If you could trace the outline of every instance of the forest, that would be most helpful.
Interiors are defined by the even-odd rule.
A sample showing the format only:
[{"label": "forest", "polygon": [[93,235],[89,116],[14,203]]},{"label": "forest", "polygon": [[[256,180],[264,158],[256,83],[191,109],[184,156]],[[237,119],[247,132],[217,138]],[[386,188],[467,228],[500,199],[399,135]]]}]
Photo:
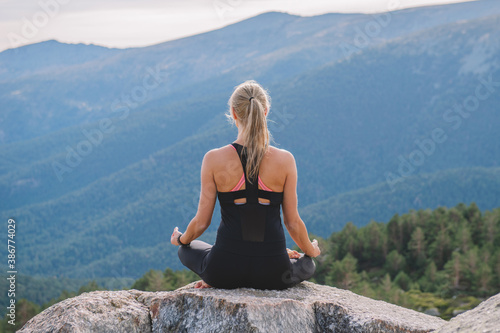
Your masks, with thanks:
[{"label": "forest", "polygon": [[[388,223],[371,221],[368,225],[358,228],[351,221],[339,232],[334,232],[327,239],[309,235],[319,240],[322,254],[316,258],[317,271],[310,281],[352,291],[359,294],[448,319],[479,304],[483,300],[500,292],[500,208],[482,213],[474,202],[468,206],[462,203],[452,208],[440,207],[434,210],[413,210],[406,214],[393,216]],[[163,271],[151,269],[127,288],[150,291],[174,290],[199,279],[193,272],[186,270],[173,270],[168,268]],[[30,318],[56,302],[93,290],[104,290],[95,281],[91,281],[75,292],[64,291],[59,297],[41,305],[26,299],[19,300],[18,315],[20,319],[14,329],[18,329]],[[5,333],[13,329],[5,317],[0,327]]]}]

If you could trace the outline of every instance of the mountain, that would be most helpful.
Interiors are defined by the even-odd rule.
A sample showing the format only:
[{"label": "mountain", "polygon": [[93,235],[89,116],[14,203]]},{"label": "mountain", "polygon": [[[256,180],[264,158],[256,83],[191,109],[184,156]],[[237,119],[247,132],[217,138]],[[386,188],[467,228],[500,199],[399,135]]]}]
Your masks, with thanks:
[{"label": "mountain", "polygon": [[[52,275],[74,277],[138,277],[150,268],[180,268],[175,249],[168,241],[174,225],[184,229],[196,212],[201,161],[206,151],[233,142],[237,130],[228,125],[223,114],[233,87],[246,79],[255,79],[267,87],[274,101],[269,116],[276,145],[295,154],[299,175],[298,193],[300,210],[311,232],[325,237],[350,220],[359,225],[417,208],[475,202],[484,211],[500,206],[499,186],[500,134],[495,125],[499,123],[500,57],[500,4],[496,1],[478,1],[451,5],[417,8],[377,15],[341,14],[301,17],[280,13],[263,14],[219,30],[148,47],[119,50],[86,45],[67,45],[52,41],[0,52],[0,77],[0,94],[4,102],[0,116],[0,211],[18,221],[19,263],[23,265],[25,274]],[[213,241],[220,216],[217,205],[211,225],[203,239]],[[67,52],[69,58],[53,68]]]},{"label": "mountain", "polygon": [[55,40],[46,41],[4,51],[0,53],[0,77],[2,81],[12,81],[26,78],[27,80],[34,75],[42,75],[47,76],[59,72],[64,68],[69,68],[82,65],[93,62],[102,61],[106,58],[121,52],[121,50],[92,45],[80,44],[67,44],[59,42]]},{"label": "mountain", "polygon": [[[141,48],[123,49],[108,49],[92,45],[70,45],[49,41],[0,52],[0,91],[3,102],[1,142],[8,143],[40,136],[66,127],[95,121],[116,113],[113,106],[115,99],[122,100],[124,95],[131,95],[133,89],[142,84],[150,69],[161,71],[166,78],[159,89],[148,90],[147,99],[159,99],[159,105],[164,106],[170,102],[186,100],[182,93],[176,98],[180,91],[197,82],[203,82],[232,71],[236,83],[245,77],[255,77],[267,84],[289,78],[296,74],[346,56],[346,48],[362,50],[395,38],[441,25],[500,13],[497,3],[493,0],[404,10],[379,16],[352,14],[328,14],[315,17],[302,17],[279,13],[267,13],[215,31]],[[209,87],[204,96],[216,89],[227,94],[227,89],[235,86],[234,81]],[[373,33],[368,29],[379,26]],[[190,88],[185,92],[194,95]],[[36,107],[30,103],[37,100]]]}]

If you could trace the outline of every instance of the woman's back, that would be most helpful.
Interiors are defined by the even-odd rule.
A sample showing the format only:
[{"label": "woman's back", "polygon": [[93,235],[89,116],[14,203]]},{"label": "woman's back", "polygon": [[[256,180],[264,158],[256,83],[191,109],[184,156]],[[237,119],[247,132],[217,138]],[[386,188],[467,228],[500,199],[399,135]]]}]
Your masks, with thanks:
[{"label": "woman's back", "polygon": [[[251,183],[246,174],[247,157],[243,146],[234,142],[231,146],[243,173],[244,186],[227,191],[218,191],[218,197],[221,208],[221,221],[217,234],[217,238],[212,250],[207,259],[206,282],[214,286],[235,287],[247,287],[263,289],[282,289],[288,287],[285,277],[289,274],[291,269],[288,255],[286,249],[286,242],[280,215],[280,210],[283,199],[283,191],[274,191],[266,186],[263,182],[259,184],[260,173]],[[270,177],[279,163],[278,156],[268,156],[266,162]],[[232,185],[236,182],[229,175],[231,169],[220,164],[219,176],[226,174],[228,184]],[[231,163],[232,167],[236,173],[238,168]]]},{"label": "woman's back", "polygon": [[[285,252],[285,239],[281,223],[280,210],[283,199],[283,192],[272,191],[262,182],[258,173],[252,182],[245,171],[235,189],[228,191],[218,191],[218,198],[220,203],[222,220],[218,232],[218,239],[227,243],[236,243],[229,247],[224,243],[226,250],[231,250],[235,253],[246,255],[259,255],[280,254]],[[247,157],[245,147],[234,142],[231,146],[237,154],[242,169],[246,171]],[[270,243],[263,246],[251,242],[264,243]]]}]

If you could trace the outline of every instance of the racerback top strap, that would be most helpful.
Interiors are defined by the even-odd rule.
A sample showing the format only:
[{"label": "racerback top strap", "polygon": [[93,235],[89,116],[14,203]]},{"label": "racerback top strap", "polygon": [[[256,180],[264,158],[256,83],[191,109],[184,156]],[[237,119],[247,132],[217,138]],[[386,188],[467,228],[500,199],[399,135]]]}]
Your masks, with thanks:
[{"label": "racerback top strap", "polygon": [[246,151],[243,146],[238,144],[234,143],[232,145],[236,148],[241,161],[245,178],[246,195],[247,203],[258,203],[258,172],[256,179],[252,179],[252,183],[250,183],[249,178],[246,171],[247,160],[247,156]]}]

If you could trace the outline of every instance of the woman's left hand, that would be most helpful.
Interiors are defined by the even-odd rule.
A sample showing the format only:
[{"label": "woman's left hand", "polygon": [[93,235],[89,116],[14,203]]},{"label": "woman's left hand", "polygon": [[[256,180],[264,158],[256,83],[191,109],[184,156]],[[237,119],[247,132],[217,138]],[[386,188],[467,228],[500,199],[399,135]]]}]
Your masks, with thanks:
[{"label": "woman's left hand", "polygon": [[291,250],[287,248],[288,249],[286,249],[289,256],[289,258],[296,259],[300,258],[300,253],[294,250]]},{"label": "woman's left hand", "polygon": [[175,227],[171,237],[171,243],[174,245],[179,246],[178,239],[179,235],[183,234],[182,233],[178,231],[178,227]]}]

